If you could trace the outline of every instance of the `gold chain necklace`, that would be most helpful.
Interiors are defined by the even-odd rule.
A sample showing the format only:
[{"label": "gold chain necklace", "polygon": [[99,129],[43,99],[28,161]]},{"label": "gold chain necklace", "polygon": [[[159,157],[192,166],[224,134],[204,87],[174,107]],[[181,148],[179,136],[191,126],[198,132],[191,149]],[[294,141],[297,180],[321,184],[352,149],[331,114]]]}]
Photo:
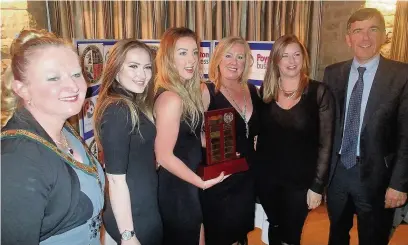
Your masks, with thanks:
[{"label": "gold chain necklace", "polygon": [[283,92],[284,96],[285,97],[289,99],[294,97],[294,96],[297,92],[299,88],[299,87],[296,89],[292,91],[287,91],[283,89],[282,90],[281,83],[281,79],[279,78],[278,82],[278,86],[279,90]]},{"label": "gold chain necklace", "polygon": [[68,153],[73,156],[74,152],[72,148],[69,145],[66,137],[64,133],[61,130],[61,136],[62,134],[61,140],[62,138],[63,142],[58,141],[54,139],[54,141],[57,145],[62,146],[65,148],[63,149],[67,149],[67,153]]}]

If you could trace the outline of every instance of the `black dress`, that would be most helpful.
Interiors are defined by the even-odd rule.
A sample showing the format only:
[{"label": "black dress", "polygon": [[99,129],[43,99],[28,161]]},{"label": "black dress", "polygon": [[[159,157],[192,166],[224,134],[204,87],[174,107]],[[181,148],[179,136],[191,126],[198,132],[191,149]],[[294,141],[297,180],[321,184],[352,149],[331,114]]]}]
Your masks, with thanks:
[{"label": "black dress", "polygon": [[331,154],[334,113],[335,108],[332,95],[325,85],[316,81],[310,80],[298,103],[288,110],[281,108],[274,100],[267,104],[263,104],[260,109],[261,129],[258,137],[257,154],[256,179],[257,193],[269,220],[269,244],[281,244],[281,241],[291,244],[299,244],[303,225],[308,212],[306,199],[308,188],[317,193],[322,193],[324,186]]},{"label": "black dress", "polygon": [[[255,209],[255,203],[254,180],[252,170],[255,155],[254,144],[254,137],[258,134],[259,128],[259,122],[257,108],[260,102],[256,88],[253,84],[248,84],[249,89],[253,106],[253,112],[249,121],[249,138],[246,137],[246,128],[244,120],[237,114],[236,120],[237,152],[241,152],[241,156],[245,157],[250,167],[249,171],[233,174],[222,182],[204,191],[200,191],[200,196],[202,205],[205,231],[206,244],[211,245],[229,245],[237,241],[245,240],[248,232],[254,229]],[[215,86],[212,82],[206,84],[210,94],[210,102],[208,110],[213,110],[233,107],[221,92],[215,92]]]},{"label": "black dress", "polygon": [[[168,171],[164,168],[160,167],[158,172],[159,180],[159,205],[163,222],[163,245],[194,245],[199,244],[200,230],[202,222],[202,214],[197,187],[181,179]],[[200,138],[201,126],[201,121],[193,132],[185,121],[181,121],[177,141],[173,151],[175,156],[179,158],[182,162],[195,173],[201,160],[201,142]],[[160,88],[156,95],[156,100],[165,90]]]},{"label": "black dress", "polygon": [[[154,124],[145,117],[144,113],[139,113],[139,134],[137,127],[132,131],[129,107],[121,103],[109,105],[102,118],[101,126],[101,141],[103,148],[106,170],[107,174],[126,174],[126,180],[129,190],[134,229],[137,238],[142,244],[151,245],[162,245],[162,223],[159,211],[157,195],[158,182],[154,152],[154,142],[156,131]],[[110,201],[109,197],[106,197],[106,210],[103,216],[103,219],[106,230],[109,234],[116,242],[120,243],[121,239]]]}]

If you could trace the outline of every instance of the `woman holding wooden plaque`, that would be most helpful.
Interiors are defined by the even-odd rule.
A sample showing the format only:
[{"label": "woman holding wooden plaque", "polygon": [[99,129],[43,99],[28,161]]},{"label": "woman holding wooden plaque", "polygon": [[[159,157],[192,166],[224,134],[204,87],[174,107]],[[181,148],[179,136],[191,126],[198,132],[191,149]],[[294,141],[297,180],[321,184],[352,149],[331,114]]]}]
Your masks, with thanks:
[{"label": "woman holding wooden plaque", "polygon": [[255,85],[246,83],[253,60],[250,49],[246,41],[240,37],[229,37],[222,40],[216,47],[210,63],[209,77],[211,82],[202,85],[202,93],[204,110],[209,111],[234,107],[236,114],[235,126],[236,140],[236,151],[245,158],[250,167],[249,171],[242,172],[233,174],[220,184],[210,189],[200,192],[207,244],[216,245],[246,244],[247,233],[254,228],[254,212],[255,205],[254,182],[251,168],[253,164],[255,151],[254,146],[254,140],[258,132],[259,124],[257,108],[260,101]]},{"label": "woman holding wooden plaque", "polygon": [[156,78],[154,112],[157,132],[155,143],[156,160],[161,166],[158,172],[159,180],[159,205],[163,222],[163,245],[170,245],[183,244],[189,245],[204,244],[201,206],[199,200],[198,190],[208,188],[222,181],[224,177],[223,172],[216,178],[204,181],[195,173],[201,160],[201,148],[200,137],[203,115],[203,109],[200,92],[200,84],[198,66],[198,39],[195,33],[186,27],[168,29],[163,35],[157,55],[156,60],[158,72]]}]

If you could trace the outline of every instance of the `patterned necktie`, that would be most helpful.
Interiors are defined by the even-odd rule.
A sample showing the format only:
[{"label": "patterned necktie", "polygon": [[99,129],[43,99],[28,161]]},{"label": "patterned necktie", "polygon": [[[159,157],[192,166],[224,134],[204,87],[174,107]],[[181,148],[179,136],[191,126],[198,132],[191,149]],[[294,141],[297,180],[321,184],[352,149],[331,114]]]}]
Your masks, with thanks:
[{"label": "patterned necktie", "polygon": [[358,67],[359,76],[357,81],[352,91],[349,101],[348,107],[347,116],[341,149],[341,161],[347,170],[356,165],[356,158],[358,138],[360,123],[360,118],[361,104],[364,85],[363,80],[363,75],[366,69],[365,67]]}]

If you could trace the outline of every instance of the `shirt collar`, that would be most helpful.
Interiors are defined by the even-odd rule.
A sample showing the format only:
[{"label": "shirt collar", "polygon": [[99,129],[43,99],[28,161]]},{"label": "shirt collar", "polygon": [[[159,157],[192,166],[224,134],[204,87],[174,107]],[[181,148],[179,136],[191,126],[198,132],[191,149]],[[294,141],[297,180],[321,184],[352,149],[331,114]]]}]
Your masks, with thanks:
[{"label": "shirt collar", "polygon": [[355,57],[354,58],[352,63],[352,67],[353,71],[357,72],[357,68],[360,67],[364,67],[366,68],[366,72],[370,73],[374,71],[376,71],[377,68],[380,60],[380,54],[375,55],[370,61],[362,65],[360,64],[359,63]]}]

